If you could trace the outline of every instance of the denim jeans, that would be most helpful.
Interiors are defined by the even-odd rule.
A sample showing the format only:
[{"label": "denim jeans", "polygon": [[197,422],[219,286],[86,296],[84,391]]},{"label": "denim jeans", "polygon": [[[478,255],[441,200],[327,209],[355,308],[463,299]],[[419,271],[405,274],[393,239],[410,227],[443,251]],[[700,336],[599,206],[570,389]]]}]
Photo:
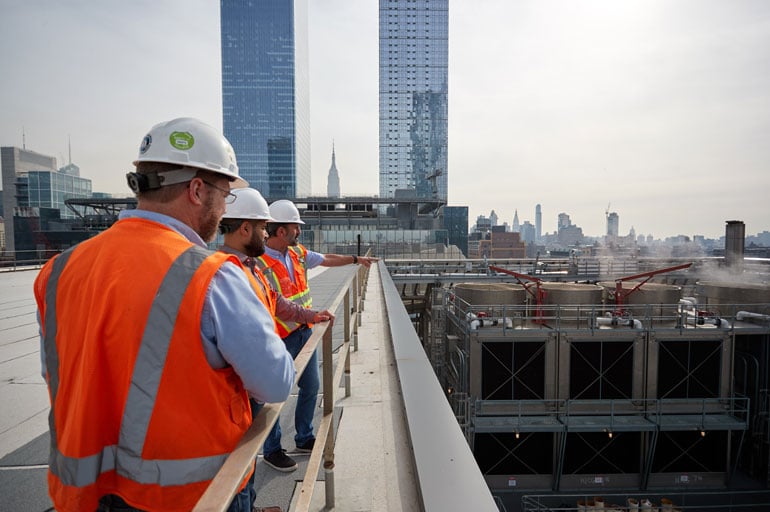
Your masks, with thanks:
[{"label": "denim jeans", "polygon": [[[256,493],[253,486],[253,477],[244,489],[236,495],[226,512],[251,512],[253,503],[256,497]],[[116,495],[105,495],[99,501],[97,512],[143,512],[142,510],[129,506],[123,499]]]},{"label": "denim jeans", "polygon": [[254,476],[252,474],[245,488],[235,495],[226,512],[252,512],[252,507],[256,497],[256,492],[254,488]]},{"label": "denim jeans", "polygon": [[[314,439],[313,427],[312,423],[316,405],[319,388],[319,366],[317,350],[310,359],[298,383],[298,395],[295,413],[295,443],[299,445]],[[291,332],[284,340],[288,353],[295,359],[312,334],[312,329],[301,327]],[[281,442],[281,432],[280,421],[276,421],[263,446],[263,453],[268,455],[282,449]]]}]

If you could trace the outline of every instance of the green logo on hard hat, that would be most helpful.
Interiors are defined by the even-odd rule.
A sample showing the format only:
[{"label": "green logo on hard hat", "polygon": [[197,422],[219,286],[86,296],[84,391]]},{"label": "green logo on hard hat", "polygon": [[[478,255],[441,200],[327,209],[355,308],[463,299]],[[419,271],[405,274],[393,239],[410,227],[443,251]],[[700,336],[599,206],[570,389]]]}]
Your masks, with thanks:
[{"label": "green logo on hard hat", "polygon": [[194,137],[188,132],[172,132],[169,137],[170,143],[174,148],[181,150],[188,150],[192,148],[194,144]]}]

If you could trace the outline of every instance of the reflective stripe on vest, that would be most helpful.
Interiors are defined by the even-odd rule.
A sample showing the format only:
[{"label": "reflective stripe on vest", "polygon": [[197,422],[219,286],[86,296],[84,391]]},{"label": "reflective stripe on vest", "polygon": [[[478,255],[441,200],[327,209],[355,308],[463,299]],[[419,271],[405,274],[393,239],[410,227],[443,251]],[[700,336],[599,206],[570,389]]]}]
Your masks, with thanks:
[{"label": "reflective stripe on vest", "polygon": [[[306,264],[304,259],[305,250],[302,246],[288,248],[289,255],[292,259],[296,281],[292,280],[286,265],[282,262],[265,254],[255,260],[263,275],[279,293],[289,300],[305,308],[312,308],[312,299],[307,282]],[[275,322],[281,338],[285,338],[301,325],[291,321],[284,321],[276,317]],[[281,279],[292,284],[292,289],[287,289],[281,285]]]},{"label": "reflective stripe on vest", "polygon": [[163,280],[151,308],[133,370],[119,435],[119,444],[104,447],[101,452],[87,457],[74,458],[65,456],[58,450],[54,416],[54,408],[59,382],[59,361],[56,343],[56,297],[58,280],[74,248],[63,253],[55,259],[47,285],[46,301],[44,346],[52,404],[49,419],[51,446],[50,470],[66,485],[82,487],[95,483],[101,473],[114,470],[120,475],[142,484],[157,484],[163,486],[181,485],[211,479],[223,464],[227,454],[194,458],[167,460],[147,460],[142,458],[143,449],[178,311],[188,286],[197,269],[211,253],[205,249],[194,245],[181,254],[173,263]]}]

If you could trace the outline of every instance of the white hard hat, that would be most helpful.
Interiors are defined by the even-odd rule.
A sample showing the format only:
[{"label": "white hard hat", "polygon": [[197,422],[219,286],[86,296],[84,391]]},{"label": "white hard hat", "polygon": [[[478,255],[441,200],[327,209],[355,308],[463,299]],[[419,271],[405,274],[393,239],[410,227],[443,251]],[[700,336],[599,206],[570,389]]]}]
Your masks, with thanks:
[{"label": "white hard hat", "polygon": [[281,199],[283,200],[278,200],[272,203],[269,208],[271,217],[274,218],[272,222],[281,223],[290,223],[305,224],[300,218],[299,212],[294,203],[289,200]]},{"label": "white hard hat", "polygon": [[201,169],[223,175],[231,181],[231,188],[247,187],[248,183],[239,176],[235,153],[231,145],[223,135],[208,124],[193,118],[179,118],[158,124],[152,127],[141,143],[138,158],[133,162],[135,166],[141,162],[156,162],[176,164],[183,166]]},{"label": "white hard hat", "polygon": [[268,204],[261,194],[256,189],[250,188],[240,188],[238,189],[232,189],[231,193],[235,195],[236,199],[231,203],[226,205],[226,210],[222,218],[263,220],[272,221]]}]

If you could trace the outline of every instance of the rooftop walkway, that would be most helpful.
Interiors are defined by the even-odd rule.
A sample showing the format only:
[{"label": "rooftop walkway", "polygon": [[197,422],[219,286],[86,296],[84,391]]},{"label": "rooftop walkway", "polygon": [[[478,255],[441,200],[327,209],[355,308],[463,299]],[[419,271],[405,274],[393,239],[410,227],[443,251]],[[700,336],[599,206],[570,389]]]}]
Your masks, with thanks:
[{"label": "rooftop walkway", "polygon": [[[375,265],[370,273],[359,335],[358,351],[351,352],[351,396],[338,402],[334,476],[335,510],[350,511],[404,511],[419,510],[419,500],[406,428],[384,305],[379,271]],[[39,512],[51,510],[46,481],[48,450],[47,418],[49,407],[46,385],[40,375],[39,342],[32,285],[38,269],[0,272],[0,426],[0,512]],[[298,461],[299,469],[291,474],[280,473],[261,463],[256,464],[257,507],[279,506],[282,511],[290,511],[298,484],[303,478],[308,458],[306,454],[292,453],[294,432],[293,417],[296,388],[281,417],[283,447]],[[310,284],[315,308],[326,309],[356,267],[348,266],[312,270]],[[315,487],[310,510],[325,510],[324,484]],[[323,480],[323,468],[318,477]],[[335,313],[341,319],[342,311]]]}]

